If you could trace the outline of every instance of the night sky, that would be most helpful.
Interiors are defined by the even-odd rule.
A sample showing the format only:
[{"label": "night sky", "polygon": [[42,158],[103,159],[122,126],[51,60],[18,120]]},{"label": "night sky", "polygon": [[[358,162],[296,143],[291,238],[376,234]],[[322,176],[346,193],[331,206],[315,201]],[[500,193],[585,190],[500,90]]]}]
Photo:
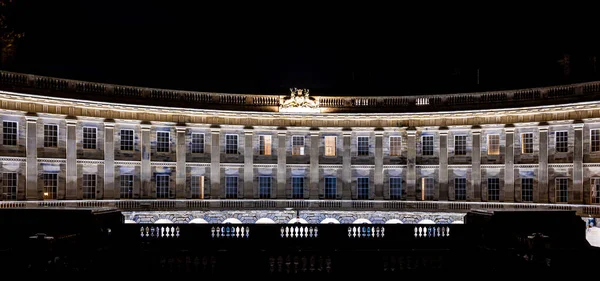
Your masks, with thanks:
[{"label": "night sky", "polygon": [[[169,1],[153,3],[149,1],[79,1],[75,2],[37,1],[17,1],[10,13],[14,27],[26,33],[19,45],[14,61],[3,69],[43,75],[119,84],[203,91],[276,94],[287,93],[290,87],[308,87],[313,95],[399,95],[478,91],[542,86],[600,79],[600,63],[594,63],[593,56],[600,56],[593,19],[568,20],[555,16],[533,18],[531,12],[520,15],[492,14],[493,9],[475,12],[451,13],[443,10],[415,12],[405,7],[321,7],[303,10],[296,6],[288,7],[243,7],[229,2],[224,8],[204,5],[197,1],[192,5]],[[566,53],[570,57],[569,74],[565,75],[564,66],[559,62]]]}]

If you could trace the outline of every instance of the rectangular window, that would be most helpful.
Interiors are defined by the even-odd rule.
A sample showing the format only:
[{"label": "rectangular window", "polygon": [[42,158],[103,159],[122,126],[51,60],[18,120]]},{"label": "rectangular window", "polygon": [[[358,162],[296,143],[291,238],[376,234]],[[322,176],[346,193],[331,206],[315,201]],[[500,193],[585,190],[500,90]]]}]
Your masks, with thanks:
[{"label": "rectangular window", "polygon": [[466,200],[466,178],[455,178],[454,186],[455,190],[455,200]]},{"label": "rectangular window", "polygon": [[467,136],[465,135],[456,135],[454,139],[455,141],[455,150],[454,154],[457,155],[466,155],[466,148]]},{"label": "rectangular window", "polygon": [[427,135],[429,136],[422,136],[422,155],[425,156],[431,156],[433,155],[434,147],[434,137],[431,135]]},{"label": "rectangular window", "polygon": [[204,176],[193,176],[192,175],[190,185],[191,183],[191,191],[192,199],[204,199]]},{"label": "rectangular window", "polygon": [[169,180],[170,176],[168,175],[156,175],[156,186],[157,198],[160,199],[167,199],[171,196],[168,195],[170,194],[169,189]]},{"label": "rectangular window", "polygon": [[238,135],[237,135],[230,134],[226,135],[226,145],[225,150],[226,148],[226,154],[238,154]]},{"label": "rectangular window", "polygon": [[258,178],[259,182],[259,198],[262,199],[270,199],[271,197],[271,192],[272,178],[268,176],[261,176]]},{"label": "rectangular window", "polygon": [[325,136],[325,156],[336,156],[336,145],[337,137],[335,136]]},{"label": "rectangular window", "polygon": [[226,197],[228,199],[236,199],[238,196],[238,177],[236,176],[229,176],[225,177]]},{"label": "rectangular window", "polygon": [[134,130],[128,129],[121,129],[120,132],[121,137],[120,140],[120,150],[123,151],[133,151],[134,149]]},{"label": "rectangular window", "polygon": [[0,196],[0,198],[4,198],[6,200],[16,200],[17,192],[17,173],[3,173],[2,177],[3,183],[2,181],[3,187],[3,196]]},{"label": "rectangular window", "polygon": [[3,145],[12,146],[13,146],[17,145],[17,127],[18,123],[13,121],[3,121]]},{"label": "rectangular window", "polygon": [[521,188],[522,192],[522,201],[525,202],[533,202],[533,178],[522,178]]},{"label": "rectangular window", "polygon": [[402,199],[402,178],[400,177],[390,177],[389,180],[390,195],[390,199],[394,200],[398,200]]},{"label": "rectangular window", "polygon": [[498,201],[499,199],[499,178],[488,178],[488,201]]},{"label": "rectangular window", "polygon": [[44,127],[44,147],[57,147],[58,131],[58,125],[52,124],[45,124]]},{"label": "rectangular window", "polygon": [[390,156],[400,156],[401,154],[401,137],[399,136],[390,136],[389,140],[390,152]]},{"label": "rectangular window", "polygon": [[369,154],[369,137],[367,136],[359,136],[357,140],[358,147],[357,148],[358,152],[358,156],[368,156]]},{"label": "rectangular window", "polygon": [[133,188],[134,176],[132,175],[120,175],[120,198],[123,199],[132,199],[133,197]]},{"label": "rectangular window", "polygon": [[592,186],[591,187],[591,203],[596,204],[600,203],[600,179],[598,178],[594,178],[591,182]]},{"label": "rectangular window", "polygon": [[568,132],[566,131],[557,131],[555,134],[555,138],[556,152],[568,152]]},{"label": "rectangular window", "polygon": [[568,178],[557,178],[555,181],[556,187],[555,185],[555,189],[556,203],[567,203],[568,201]]},{"label": "rectangular window", "polygon": [[358,198],[356,199],[362,199],[364,200],[369,199],[369,178],[367,177],[358,177],[357,180],[357,190]]},{"label": "rectangular window", "polygon": [[259,155],[271,155],[272,151],[272,139],[271,135],[262,135],[260,136],[259,137]]},{"label": "rectangular window", "polygon": [[304,197],[304,177],[292,177],[292,195],[293,199],[303,199]]},{"label": "rectangular window", "polygon": [[522,154],[529,154],[533,153],[533,133],[523,133],[522,135],[521,133],[522,147]]},{"label": "rectangular window", "polygon": [[434,179],[432,178],[422,178],[421,185],[421,200],[434,200]]},{"label": "rectangular window", "polygon": [[160,131],[156,133],[157,140],[156,141],[156,146],[157,152],[169,152],[169,146],[170,132],[162,132]]},{"label": "rectangular window", "polygon": [[337,193],[337,179],[338,178],[329,176],[330,177],[325,177],[325,198],[328,199],[336,199]]},{"label": "rectangular window", "polygon": [[45,173],[43,175],[44,199],[55,199],[57,198],[58,178],[58,174],[52,173]]},{"label": "rectangular window", "polygon": [[83,198],[86,199],[95,199],[96,197],[96,175],[94,174],[84,174],[82,175],[83,185]]},{"label": "rectangular window", "polygon": [[292,155],[304,155],[304,136],[293,136],[292,139]]},{"label": "rectangular window", "polygon": [[204,138],[204,134],[200,133],[192,133],[191,146],[191,153],[204,153],[204,145],[205,141]]},{"label": "rectangular window", "polygon": [[600,130],[598,129],[594,129],[590,131],[590,144],[591,152],[596,152],[600,151]]},{"label": "rectangular window", "polygon": [[488,155],[499,155],[500,153],[500,136],[497,134],[493,135],[488,135],[488,143],[487,141],[488,147]]},{"label": "rectangular window", "polygon": [[83,127],[83,149],[96,149],[97,147],[97,143],[96,139],[97,135],[97,128],[93,127]]}]

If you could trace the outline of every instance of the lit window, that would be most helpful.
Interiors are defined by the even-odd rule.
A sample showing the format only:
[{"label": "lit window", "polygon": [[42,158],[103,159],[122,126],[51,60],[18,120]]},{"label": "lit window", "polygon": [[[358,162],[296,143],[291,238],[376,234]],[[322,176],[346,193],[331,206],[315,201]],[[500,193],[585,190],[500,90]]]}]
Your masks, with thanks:
[{"label": "lit window", "polygon": [[434,139],[435,138],[431,135],[427,135],[429,136],[422,136],[422,155],[425,156],[431,156],[433,155],[433,151],[434,143],[433,145]]},{"label": "lit window", "polygon": [[259,155],[271,155],[272,149],[272,139],[271,135],[262,135],[260,136],[259,137]]},{"label": "lit window", "polygon": [[93,127],[83,127],[83,148],[86,149],[96,149],[97,145],[96,137],[97,135],[97,128]]},{"label": "lit window", "polygon": [[336,145],[337,137],[335,136],[325,136],[325,156],[336,156]]},{"label": "lit window", "polygon": [[466,155],[466,144],[467,136],[465,135],[456,135],[454,139],[455,139],[455,155]]},{"label": "lit window", "polygon": [[170,176],[168,175],[156,175],[156,186],[157,198],[160,199],[168,199],[170,196],[169,180]]},{"label": "lit window", "polygon": [[421,185],[421,200],[434,200],[434,179],[432,178],[422,178]]},{"label": "lit window", "polygon": [[500,136],[497,134],[493,134],[495,135],[488,135],[488,155],[499,155],[500,153]]},{"label": "lit window", "polygon": [[292,155],[304,155],[304,136],[293,136],[292,139]]},{"label": "lit window", "polygon": [[555,140],[556,152],[568,152],[568,132],[566,131],[559,131],[555,133]]},{"label": "lit window", "polygon": [[121,129],[120,132],[120,150],[123,151],[133,151],[134,147],[134,131],[130,129]]},{"label": "lit window", "polygon": [[522,145],[522,154],[529,154],[533,153],[533,133],[523,133],[522,135],[521,133]]},{"label": "lit window", "polygon": [[83,198],[86,199],[95,199],[96,197],[96,175],[94,174],[84,174],[82,175],[83,185]]},{"label": "lit window", "polygon": [[359,136],[357,140],[358,147],[357,148],[358,156],[368,156],[369,154],[369,137],[367,136]]},{"label": "lit window", "polygon": [[226,135],[226,154],[238,154],[238,135],[235,135],[230,134]]},{"label": "lit window", "polygon": [[169,152],[169,146],[170,132],[159,132],[161,131],[157,132],[157,140],[156,142],[157,152]]},{"label": "lit window", "polygon": [[200,133],[192,133],[191,146],[191,153],[204,153],[204,145],[205,141],[204,138],[204,134]]},{"label": "lit window", "polygon": [[389,140],[390,144],[390,156],[400,156],[401,154],[401,137],[399,136],[390,136]]},{"label": "lit window", "polygon": [[44,147],[57,147],[58,133],[58,125],[50,124],[45,124],[44,127]]},{"label": "lit window", "polygon": [[17,127],[18,123],[13,121],[3,121],[3,145],[6,145],[13,146],[17,145]]},{"label": "lit window", "polygon": [[47,173],[43,174],[43,181],[44,199],[57,199],[58,178],[58,174],[52,173]]},{"label": "lit window", "polygon": [[568,178],[557,178],[555,181],[555,194],[556,202],[559,203],[567,203],[568,201]]},{"label": "lit window", "polygon": [[466,178],[455,178],[455,182],[454,186],[455,190],[455,200],[466,200]]}]

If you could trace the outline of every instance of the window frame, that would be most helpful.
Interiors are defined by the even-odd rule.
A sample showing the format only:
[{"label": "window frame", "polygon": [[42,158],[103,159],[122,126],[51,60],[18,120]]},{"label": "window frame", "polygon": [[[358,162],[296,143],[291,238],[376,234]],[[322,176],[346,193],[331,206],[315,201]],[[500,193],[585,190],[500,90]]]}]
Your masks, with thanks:
[{"label": "window frame", "polygon": [[[156,197],[156,199],[170,199],[170,175],[166,174],[156,174],[155,177]],[[166,187],[161,186],[159,190],[159,183],[166,183]],[[166,181],[165,181],[161,179],[165,179],[166,177]],[[159,178],[161,178],[160,182]]]},{"label": "window frame", "polygon": [[[555,180],[555,203],[563,203],[567,204],[569,200],[568,192],[569,184],[569,177],[556,177]],[[563,179],[566,183],[565,192],[564,190],[565,196],[565,201],[559,201],[560,196],[558,196],[563,194],[559,193],[564,191],[560,190],[559,189],[559,182],[562,181]]]},{"label": "window frame", "polygon": [[[170,148],[171,132],[169,131],[156,131],[156,152],[159,153],[167,153],[171,152]],[[159,142],[160,138],[159,139],[159,134],[167,134],[166,143]],[[162,150],[162,149],[166,149],[167,150]]]},{"label": "window frame", "polygon": [[[392,157],[398,157],[402,155],[402,136],[389,136],[388,140],[389,146],[389,155]],[[394,149],[392,145],[394,143],[398,143],[398,145],[397,149]],[[396,142],[392,141],[392,138],[396,139],[396,138],[400,140]],[[396,154],[392,152],[396,150],[397,150],[398,153]]]},{"label": "window frame", "polygon": [[[97,146],[98,138],[98,127],[84,126],[82,128],[82,148],[85,150],[94,150],[98,149],[98,144]],[[86,129],[93,129],[94,131],[94,136],[93,147],[86,147],[86,140],[91,140],[91,138],[86,138]]]},{"label": "window frame", "polygon": [[[206,141],[205,136],[206,138],[205,133],[192,132],[191,134],[190,149],[190,153],[195,154],[204,154],[205,152],[205,145]],[[195,143],[194,140],[195,139],[194,136],[202,136],[200,139],[203,141],[200,143]],[[194,145],[198,145],[201,144],[201,146],[197,147]]]},{"label": "window frame", "polygon": [[[18,146],[19,140],[19,134],[18,121],[7,120],[3,120],[3,145],[6,146]],[[5,129],[6,131],[6,127],[5,123],[11,123],[15,124],[15,133],[14,144],[6,144],[6,134]]]},{"label": "window frame", "polygon": [[[235,155],[239,154],[239,135],[237,134],[225,134],[225,154],[230,155]],[[228,141],[228,137],[230,137],[231,136],[235,136],[235,144],[234,149],[229,150],[231,145],[233,149],[233,144],[229,144]]]},{"label": "window frame", "polygon": [[[259,135],[259,149],[258,154],[264,156],[271,156],[272,154],[272,135]],[[268,150],[267,147],[267,139],[269,139],[268,144]]]},{"label": "window frame", "polygon": [[[119,132],[120,136],[119,141],[119,145],[120,151],[134,151],[135,149],[135,130],[133,129],[125,129],[121,128]],[[122,149],[124,148],[123,139],[124,134],[122,133],[125,131],[131,131],[131,150],[126,149]]]},{"label": "window frame", "polygon": [[[500,155],[500,134],[488,134],[487,137],[487,155],[495,156],[496,155]],[[492,147],[490,136],[494,136],[498,138],[497,140],[497,144],[494,144],[495,147],[497,145],[496,151],[491,149]]]},{"label": "window frame", "polygon": [[[525,132],[520,134],[521,136],[521,154],[533,154],[534,152],[534,134],[531,132]],[[525,140],[526,140],[525,135],[531,135],[531,150],[532,151],[528,152]]]},{"label": "window frame", "polygon": [[[555,131],[554,142],[555,140],[555,151],[559,153],[565,153],[569,152],[569,131],[567,130],[562,130],[558,131]],[[566,133],[566,139],[564,142],[564,147],[565,151],[560,151],[558,146],[559,142],[558,137],[559,139],[559,133]],[[560,147],[563,148],[563,146]]]},{"label": "window frame", "polygon": [[[458,135],[454,135],[454,155],[457,156],[466,156],[467,154],[467,142],[468,136],[465,134],[456,134]],[[458,144],[458,138],[464,138],[464,144],[460,144],[465,146],[463,147],[462,147],[460,151],[462,153],[457,153],[459,152],[457,142]]]},{"label": "window frame", "polygon": [[[400,200],[404,199],[402,195],[403,190],[402,177],[389,177],[389,181],[388,185],[389,191],[389,198],[392,200]],[[396,183],[400,186],[393,186],[393,180],[396,181],[397,179]],[[397,192],[393,192],[393,190],[395,191]]]},{"label": "window frame", "polygon": [[[422,135],[421,138],[421,156],[434,156],[435,142],[435,136],[433,135]],[[431,154],[425,154],[425,138],[431,138],[431,150],[428,149],[427,152],[431,151]]]},{"label": "window frame", "polygon": [[[305,136],[303,135],[292,135],[291,138],[292,152],[292,156],[301,156],[305,155],[305,144],[306,146]],[[295,139],[302,139],[302,145],[296,144],[294,142]],[[297,147],[298,149],[295,148]]]},{"label": "window frame", "polygon": [[[60,133],[59,135],[60,125],[58,124],[50,123],[52,124],[43,124],[43,147],[46,148],[58,148],[59,146],[59,141],[58,141]],[[53,146],[49,146],[45,145],[50,141],[46,139],[51,137],[53,136],[47,136],[46,133],[46,126],[52,126],[56,127],[56,136],[55,145]]]},{"label": "window frame", "polygon": [[[370,137],[368,136],[357,136],[357,156],[369,156],[370,154],[369,149],[370,141]],[[363,144],[366,142],[361,142],[361,138],[365,138],[367,139],[366,144],[366,150],[362,151],[361,150],[361,143]]]},{"label": "window frame", "polygon": [[[336,157],[337,155],[337,136],[324,136],[324,156],[327,157]],[[333,154],[328,154],[328,144],[327,139],[329,138],[333,138]]]}]

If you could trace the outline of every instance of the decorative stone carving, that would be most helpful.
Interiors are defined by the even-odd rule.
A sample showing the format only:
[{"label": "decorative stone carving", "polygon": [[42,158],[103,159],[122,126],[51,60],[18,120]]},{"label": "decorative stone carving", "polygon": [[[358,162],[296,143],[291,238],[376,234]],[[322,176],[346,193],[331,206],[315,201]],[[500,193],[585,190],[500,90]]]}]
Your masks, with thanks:
[{"label": "decorative stone carving", "polygon": [[289,98],[280,97],[280,103],[279,112],[320,112],[318,100],[313,98],[309,97],[309,89],[304,89],[290,88],[291,93]]}]

